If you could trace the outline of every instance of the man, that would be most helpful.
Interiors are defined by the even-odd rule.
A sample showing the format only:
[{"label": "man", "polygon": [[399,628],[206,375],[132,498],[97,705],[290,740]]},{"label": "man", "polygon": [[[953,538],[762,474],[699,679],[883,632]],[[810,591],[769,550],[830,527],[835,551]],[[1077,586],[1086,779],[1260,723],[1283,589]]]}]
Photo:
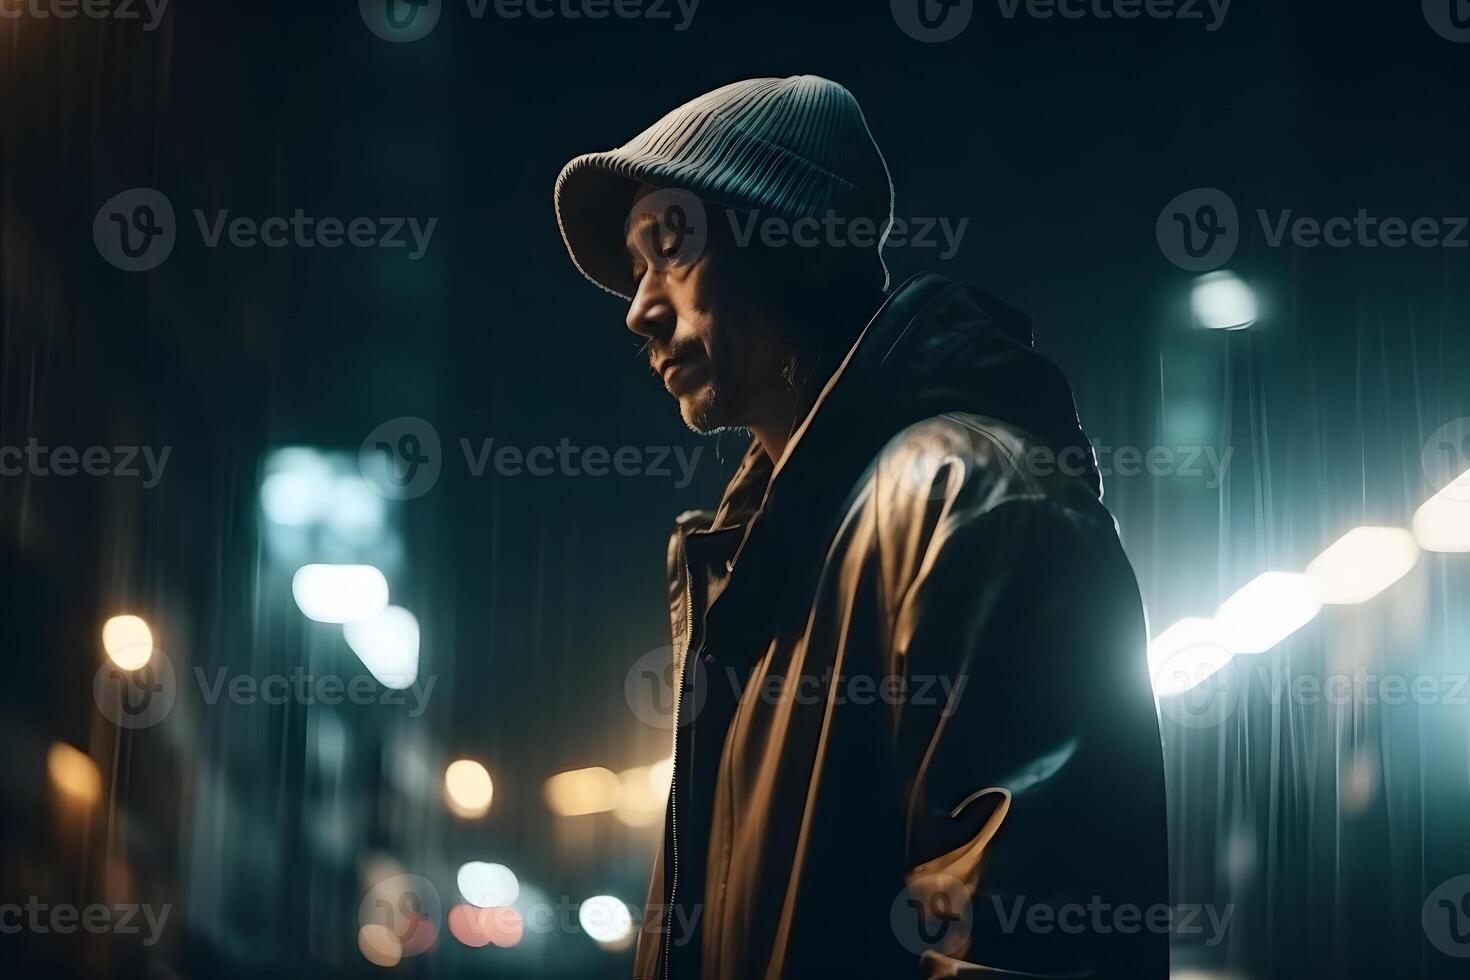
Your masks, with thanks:
[{"label": "man", "polygon": [[1012,976],[1166,978],[1166,835],[1161,750],[1145,663],[1146,627],[1136,584],[1100,495],[1100,480],[1063,375],[1033,349],[1027,319],[986,293],[925,274],[889,291],[880,238],[893,219],[888,169],[850,92],[819,77],[736,82],[679,108],[622,148],[573,159],[557,180],[555,203],[564,239],[580,271],[629,303],[626,326],[645,340],[651,365],[695,431],[748,428],[753,440],[716,511],[680,516],[668,554],[677,697],[673,784],[635,964],[637,978]]}]

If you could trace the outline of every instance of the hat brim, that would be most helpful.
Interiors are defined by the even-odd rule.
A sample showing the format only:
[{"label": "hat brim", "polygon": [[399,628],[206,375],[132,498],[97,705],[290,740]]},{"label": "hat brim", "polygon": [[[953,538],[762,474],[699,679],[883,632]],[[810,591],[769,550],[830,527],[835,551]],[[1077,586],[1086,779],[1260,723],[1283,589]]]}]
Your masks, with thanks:
[{"label": "hat brim", "polygon": [[638,187],[645,184],[656,187],[669,186],[653,161],[635,161],[614,150],[578,156],[564,167],[555,184],[554,204],[562,236],[574,264],[586,278],[613,295],[630,301],[636,289],[625,239],[627,219]]}]

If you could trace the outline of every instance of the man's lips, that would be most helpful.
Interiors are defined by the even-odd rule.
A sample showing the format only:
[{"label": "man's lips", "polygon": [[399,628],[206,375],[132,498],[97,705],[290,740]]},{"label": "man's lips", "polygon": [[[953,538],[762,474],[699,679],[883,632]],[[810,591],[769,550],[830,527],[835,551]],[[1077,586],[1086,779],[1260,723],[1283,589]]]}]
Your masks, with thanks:
[{"label": "man's lips", "polygon": [[704,369],[705,363],[702,358],[667,359],[659,370],[666,388],[672,393],[677,394],[683,389],[690,386]]}]

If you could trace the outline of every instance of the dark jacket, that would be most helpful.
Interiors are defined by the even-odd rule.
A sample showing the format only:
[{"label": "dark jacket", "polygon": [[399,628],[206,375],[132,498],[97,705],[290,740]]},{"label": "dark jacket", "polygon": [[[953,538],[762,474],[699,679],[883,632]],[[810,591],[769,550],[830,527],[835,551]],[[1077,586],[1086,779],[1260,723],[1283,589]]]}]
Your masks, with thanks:
[{"label": "dark jacket", "polygon": [[1027,320],[986,293],[924,274],[893,292],[838,368],[776,468],[753,442],[716,513],[686,513],[671,540],[669,594],[679,692],[673,787],[637,954],[636,977],[683,980],[1022,974],[1165,980],[1169,939],[1158,923],[1167,898],[1165,809],[1161,749],[1146,665],[1146,626],[1136,583],[1100,494],[1100,480],[1060,370],[1033,350]]}]

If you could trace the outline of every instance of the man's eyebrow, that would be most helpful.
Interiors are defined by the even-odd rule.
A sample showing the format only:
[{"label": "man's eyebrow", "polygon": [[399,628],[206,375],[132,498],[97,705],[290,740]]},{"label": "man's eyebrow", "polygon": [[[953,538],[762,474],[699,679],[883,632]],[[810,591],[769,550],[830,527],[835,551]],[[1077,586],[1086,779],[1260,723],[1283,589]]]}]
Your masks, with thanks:
[{"label": "man's eyebrow", "polygon": [[645,212],[636,215],[629,224],[624,240],[624,246],[630,255],[637,256],[638,252],[634,244],[642,235],[646,234],[649,227],[657,227],[656,216],[649,212]]}]

